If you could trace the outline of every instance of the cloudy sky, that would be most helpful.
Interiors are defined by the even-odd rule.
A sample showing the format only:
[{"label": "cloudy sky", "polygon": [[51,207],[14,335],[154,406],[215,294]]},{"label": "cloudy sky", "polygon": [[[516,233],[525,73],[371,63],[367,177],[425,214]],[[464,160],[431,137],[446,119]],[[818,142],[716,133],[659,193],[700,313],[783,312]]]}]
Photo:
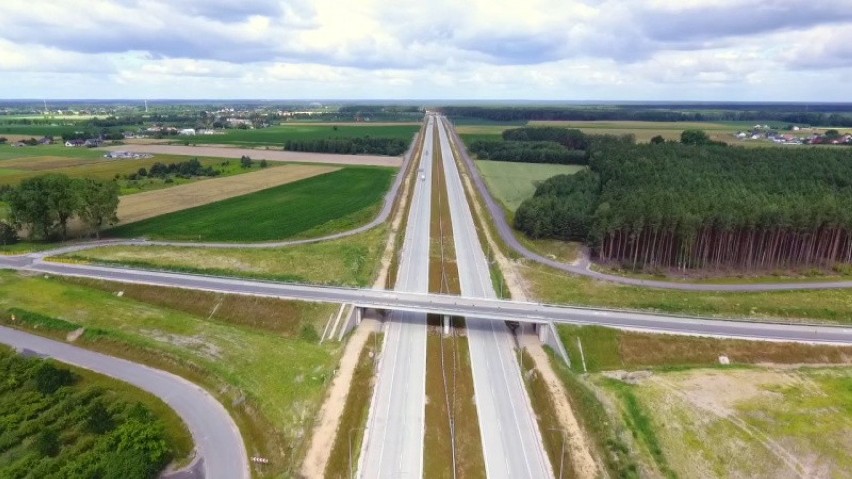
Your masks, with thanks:
[{"label": "cloudy sky", "polygon": [[0,98],[75,98],[442,99],[852,101],[852,0],[483,0],[0,0]]}]

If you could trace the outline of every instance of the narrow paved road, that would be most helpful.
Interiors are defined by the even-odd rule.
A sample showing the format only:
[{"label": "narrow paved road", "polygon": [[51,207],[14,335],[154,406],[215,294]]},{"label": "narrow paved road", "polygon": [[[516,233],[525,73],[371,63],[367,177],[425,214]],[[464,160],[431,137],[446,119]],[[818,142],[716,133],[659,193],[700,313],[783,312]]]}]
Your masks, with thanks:
[{"label": "narrow paved road", "polygon": [[425,293],[291,284],[210,276],[71,264],[34,262],[27,258],[5,258],[0,255],[0,268],[56,275],[87,278],[235,294],[262,296],[298,300],[352,304],[367,308],[469,317],[500,321],[509,320],[607,326],[613,328],[661,333],[832,344],[852,344],[852,327],[823,325],[778,323],[738,320],[728,320],[589,308],[582,308],[483,298],[473,298]]},{"label": "narrow paved road", "polygon": [[798,282],[747,284],[706,284],[640,279],[620,276],[589,270],[586,264],[574,265],[553,260],[532,251],[520,243],[514,234],[513,229],[508,223],[503,209],[491,194],[468,152],[465,145],[454,128],[450,127],[454,141],[477,189],[482,197],[493,220],[498,233],[504,242],[512,249],[525,258],[566,272],[599,280],[641,287],[693,291],[717,291],[742,292],[852,288],[852,281]]},{"label": "narrow paved road", "polygon": [[[378,378],[372,400],[360,461],[359,476],[366,478],[421,478],[423,468],[423,445],[425,410],[425,383],[427,331],[425,314],[416,312],[392,312],[391,320],[387,322],[385,341],[379,366]],[[424,143],[414,188],[395,289],[400,292],[428,293],[431,204],[432,145],[434,121],[430,116],[425,130]]]},{"label": "narrow paved road", "polygon": [[200,387],[173,374],[121,359],[108,356],[56,341],[0,326],[0,343],[20,350],[25,349],[66,363],[93,371],[131,384],[157,396],[177,412],[187,426],[193,437],[198,455],[202,457],[206,479],[247,479],[251,477],[249,464],[243,441],[237,426],[222,405]]},{"label": "narrow paved road", "polygon": [[[503,322],[467,317],[466,322],[478,415],[488,479],[533,478],[553,477],[553,471],[543,447],[538,425],[523,382],[511,333]],[[443,123],[440,119],[438,126],[457,261],[462,294],[467,297],[496,299],[487,260],[479,242],[470,207],[467,201],[453,153]]]}]

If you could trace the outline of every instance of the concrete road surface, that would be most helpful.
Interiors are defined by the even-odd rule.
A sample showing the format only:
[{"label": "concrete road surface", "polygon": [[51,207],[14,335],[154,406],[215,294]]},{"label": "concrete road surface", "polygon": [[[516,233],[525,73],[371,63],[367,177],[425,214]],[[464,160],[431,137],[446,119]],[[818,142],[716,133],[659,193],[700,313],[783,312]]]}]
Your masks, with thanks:
[{"label": "concrete road surface", "polygon": [[[359,466],[359,476],[366,478],[421,478],[423,468],[423,444],[425,412],[426,328],[426,315],[422,313],[394,312],[387,324],[385,341],[379,365],[378,379],[371,405]],[[396,291],[428,293],[431,202],[431,182],[434,121],[430,116],[425,131],[425,138],[414,188],[411,205],[395,287]]]},{"label": "concrete road surface", "polygon": [[0,343],[19,349],[24,349],[127,382],[158,397],[175,410],[185,423],[192,435],[198,455],[203,459],[206,479],[247,479],[251,477],[247,454],[238,428],[223,406],[202,388],[173,374],[121,359],[108,356],[63,343],[0,326]]},{"label": "concrete road surface", "polygon": [[[466,320],[477,408],[487,475],[489,479],[504,478],[508,479],[553,477],[552,469],[542,443],[540,432],[522,378],[511,333],[503,322],[472,318]],[[488,263],[478,239],[472,215],[443,122],[439,119],[438,124],[440,143],[446,180],[448,201],[451,217],[462,294],[468,297],[497,298],[491,280]]]},{"label": "concrete road surface", "polygon": [[126,268],[39,262],[27,257],[6,258],[0,255],[0,268],[57,275],[227,293],[309,301],[353,304],[360,307],[388,310],[450,315],[501,321],[510,320],[606,326],[621,329],[660,333],[710,336],[714,337],[852,345],[852,328],[840,326],[716,319],[593,308],[558,306],[516,301],[422,293],[293,284],[198,275],[139,270]]}]

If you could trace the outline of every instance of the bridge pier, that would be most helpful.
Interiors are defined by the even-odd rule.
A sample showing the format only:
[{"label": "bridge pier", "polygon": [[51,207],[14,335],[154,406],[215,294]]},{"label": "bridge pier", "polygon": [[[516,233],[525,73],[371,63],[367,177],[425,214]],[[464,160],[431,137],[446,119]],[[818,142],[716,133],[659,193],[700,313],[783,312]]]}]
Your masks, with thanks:
[{"label": "bridge pier", "polygon": [[351,312],[342,325],[338,334],[338,341],[342,340],[345,335],[358,326],[361,322],[363,318],[363,312],[364,308],[353,305],[352,311]]},{"label": "bridge pier", "polygon": [[443,328],[443,335],[447,337],[450,333],[450,318],[447,314],[442,316]]},{"label": "bridge pier", "polygon": [[571,364],[570,359],[565,348],[560,339],[555,325],[552,321],[545,323],[534,323],[537,330],[539,339],[542,344],[549,346],[561,357],[570,368]]}]

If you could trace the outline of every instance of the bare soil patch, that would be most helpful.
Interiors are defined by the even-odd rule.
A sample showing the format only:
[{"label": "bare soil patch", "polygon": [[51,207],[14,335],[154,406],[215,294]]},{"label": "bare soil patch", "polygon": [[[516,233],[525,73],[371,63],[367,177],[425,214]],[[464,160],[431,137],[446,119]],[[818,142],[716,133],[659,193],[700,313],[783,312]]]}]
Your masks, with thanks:
[{"label": "bare soil patch", "polygon": [[271,161],[278,161],[351,165],[366,165],[396,167],[401,166],[402,161],[401,157],[394,157],[371,155],[348,155],[296,152],[276,150],[243,148],[209,145],[188,146],[155,144],[134,144],[108,147],[104,150],[115,151],[125,151],[141,153],[207,157],[238,158],[248,156],[255,160],[264,159]]},{"label": "bare soil patch", "polygon": [[118,210],[119,224],[125,224],[234,197],[293,182],[337,170],[335,167],[315,165],[287,165],[277,168],[272,168],[245,174],[212,179],[173,187],[167,189],[140,193],[121,197]]}]

